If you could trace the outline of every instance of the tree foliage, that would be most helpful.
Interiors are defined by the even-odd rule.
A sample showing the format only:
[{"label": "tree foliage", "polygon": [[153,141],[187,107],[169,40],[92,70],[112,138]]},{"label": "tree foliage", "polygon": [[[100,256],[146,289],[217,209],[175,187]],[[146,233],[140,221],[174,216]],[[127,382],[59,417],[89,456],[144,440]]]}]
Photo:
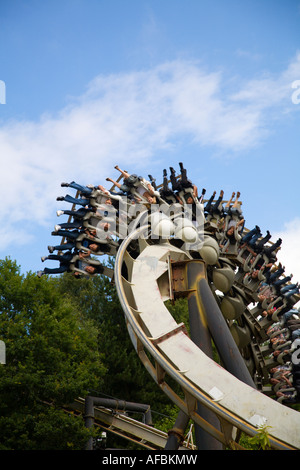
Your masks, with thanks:
[{"label": "tree foliage", "polygon": [[[26,450],[53,449],[83,449],[89,436],[83,418],[79,419],[64,411],[66,405],[75,399],[90,394],[150,405],[154,426],[166,432],[173,427],[178,411],[150,376],[138,357],[129,337],[122,309],[113,282],[107,278],[101,276],[77,279],[67,273],[56,277],[44,276],[40,278],[30,272],[23,276],[17,264],[9,259],[0,261],[0,339],[6,344],[6,365],[0,365],[0,428],[1,438],[0,449]],[[167,306],[178,323],[183,322],[189,331],[189,313],[186,299],[180,299],[173,303],[168,301]],[[130,448],[130,444],[122,439],[121,447]],[[116,440],[110,437],[109,445],[113,447]],[[178,387],[177,393],[181,393],[177,384],[172,381],[172,387]]]},{"label": "tree foliage", "polygon": [[99,276],[93,278],[74,280],[71,275],[66,274],[58,280],[59,288],[73,298],[80,306],[85,315],[97,324],[99,347],[106,370],[103,389],[99,388],[94,392],[99,392],[114,398],[132,402],[148,404],[154,409],[160,412],[170,402],[152,379],[140,361],[132,344],[127,330],[123,311],[118,298],[114,284],[107,278]]},{"label": "tree foliage", "polygon": [[[0,414],[1,446],[5,449],[74,448],[81,448],[86,439],[86,431],[76,418],[72,420],[61,408],[92,387],[100,387],[105,371],[98,348],[98,331],[93,321],[83,316],[71,296],[64,296],[57,288],[57,280],[45,277],[40,279],[33,274],[21,275],[17,264],[8,259],[0,262],[0,339],[6,344],[6,365],[0,366]],[[64,439],[59,438],[58,434],[64,433]]]},{"label": "tree foliage", "polygon": [[83,419],[74,418],[63,411],[66,404],[73,402],[75,398],[88,394],[111,397],[137,403],[149,404],[158,425],[167,431],[173,424],[166,415],[174,414],[173,407],[167,398],[151,378],[137,356],[128,334],[122,309],[114,286],[108,278],[100,277],[76,279],[69,274],[53,277],[44,276],[39,279],[33,272],[22,275],[16,262],[6,259],[0,261],[0,340],[4,341],[6,348],[6,364],[0,366],[0,411],[1,449],[25,450],[30,449],[82,449],[87,441],[88,432],[85,428]]}]

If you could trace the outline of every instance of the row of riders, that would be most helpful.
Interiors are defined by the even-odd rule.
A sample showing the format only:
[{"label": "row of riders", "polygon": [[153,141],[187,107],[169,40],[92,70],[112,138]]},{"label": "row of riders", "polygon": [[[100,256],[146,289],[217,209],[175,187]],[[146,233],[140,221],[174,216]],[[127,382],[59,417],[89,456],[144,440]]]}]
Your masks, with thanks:
[{"label": "row of riders", "polygon": [[[68,221],[55,226],[52,235],[61,237],[60,243],[48,246],[49,255],[42,257],[42,261],[55,260],[59,262],[59,267],[46,268],[38,272],[38,276],[70,272],[76,277],[91,276],[102,274],[113,278],[113,271],[98,259],[99,255],[115,256],[123,237],[122,232],[129,223],[135,221],[141,213],[148,213],[167,207],[174,207],[178,217],[187,216],[186,208],[198,231],[204,231],[204,237],[217,240],[218,248],[218,266],[229,265],[234,271],[234,279],[228,290],[223,294],[243,298],[243,311],[250,302],[254,307],[248,311],[264,341],[260,352],[263,356],[264,363],[268,365],[268,379],[273,394],[278,401],[285,403],[299,402],[300,394],[300,366],[292,359],[300,332],[300,314],[294,307],[300,298],[298,283],[291,282],[293,275],[285,275],[285,268],[278,262],[276,256],[282,242],[280,238],[273,244],[268,230],[264,237],[258,225],[250,230],[246,229],[240,199],[240,193],[233,193],[228,201],[224,201],[224,192],[221,190],[217,198],[215,190],[209,199],[205,199],[205,188],[199,196],[197,186],[188,178],[186,170],[181,162],[178,176],[171,166],[168,179],[167,171],[163,169],[163,183],[158,186],[150,174],[147,179],[135,174],[130,174],[116,166],[115,169],[121,174],[119,179],[106,178],[112,185],[110,191],[101,185],[81,185],[75,182],[61,183],[62,187],[73,188],[76,192],[75,197],[69,194],[56,198],[71,204],[71,209],[57,210],[57,216],[68,215]],[[199,213],[203,218],[199,222]]]}]

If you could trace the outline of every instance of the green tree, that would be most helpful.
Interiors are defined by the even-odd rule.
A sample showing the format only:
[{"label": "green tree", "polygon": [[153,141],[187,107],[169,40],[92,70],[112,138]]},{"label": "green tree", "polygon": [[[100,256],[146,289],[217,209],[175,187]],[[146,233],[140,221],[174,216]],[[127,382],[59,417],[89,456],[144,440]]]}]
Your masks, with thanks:
[{"label": "green tree", "polygon": [[[69,274],[65,274],[57,279],[58,289],[65,295],[71,296],[73,301],[78,302],[86,316],[93,319],[97,323],[99,332],[99,349],[102,353],[106,371],[103,388],[91,391],[92,394],[102,395],[129,401],[150,405],[155,426],[166,431],[173,426],[174,416],[173,410],[174,406],[151,377],[138,357],[130,339],[126,326],[124,315],[114,284],[110,279],[100,276],[87,279],[75,279]],[[180,299],[173,305],[169,301],[167,305],[177,322],[183,321],[188,327],[188,308],[186,299]],[[178,385],[172,383],[174,387]]]},{"label": "green tree", "polygon": [[128,401],[149,404],[157,409],[169,403],[168,399],[155,383],[140,361],[130,339],[126,326],[124,315],[114,284],[107,278],[100,276],[87,279],[73,279],[72,275],[66,274],[57,279],[58,289],[65,295],[71,296],[73,302],[77,302],[80,306],[84,315],[96,322],[99,333],[98,337],[99,345],[106,371],[103,387],[96,390],[106,395]]},{"label": "green tree", "polygon": [[62,294],[57,288],[57,279],[45,277],[39,279],[35,274],[29,273],[25,276],[20,274],[20,268],[11,259],[0,260],[0,339],[6,344],[6,364],[0,366],[0,428],[2,449],[56,449],[83,448],[87,435],[83,420],[70,416],[62,411],[64,405],[85,394],[89,388],[100,387],[105,371],[98,349],[98,331],[94,322],[83,315],[77,303],[72,301],[71,296]]},{"label": "green tree", "polygon": [[[178,411],[149,375],[139,359],[128,334],[122,309],[113,283],[103,276],[77,279],[66,273],[60,276],[37,278],[35,274],[21,275],[17,264],[7,259],[0,262],[0,337],[6,344],[7,364],[0,367],[0,415],[1,449],[82,449],[87,440],[87,431],[84,427],[83,419],[74,418],[63,411],[64,405],[85,394],[102,395],[150,405],[155,426],[167,431],[173,426]],[[173,304],[167,302],[177,322],[188,323],[187,302],[183,299]],[[121,446],[130,447],[123,438]],[[110,446],[115,443],[110,438]]]}]

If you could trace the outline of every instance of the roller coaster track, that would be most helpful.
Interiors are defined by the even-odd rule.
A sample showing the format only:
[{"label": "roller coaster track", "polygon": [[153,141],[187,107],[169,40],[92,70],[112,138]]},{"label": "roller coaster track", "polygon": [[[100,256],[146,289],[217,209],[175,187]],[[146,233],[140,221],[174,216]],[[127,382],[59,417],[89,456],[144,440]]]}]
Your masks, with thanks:
[{"label": "roller coaster track", "polygon": [[[164,449],[168,440],[168,434],[146,423],[136,420],[124,413],[124,410],[112,409],[108,406],[95,406],[94,411],[94,420],[93,424],[110,433],[112,433],[136,444],[147,450],[159,450]],[[68,414],[71,412],[81,417],[85,417],[85,398],[78,398],[75,402],[68,406],[65,410]],[[190,443],[185,440],[179,448],[178,450],[191,450],[195,447]]]},{"label": "roller coaster track", "polygon": [[[162,294],[159,289],[159,281],[166,274],[169,278],[170,260],[182,261],[191,259],[184,251],[177,249],[168,242],[150,246],[142,235],[149,227],[142,227],[130,235],[121,245],[116,256],[115,271],[115,284],[125,315],[129,333],[138,355],[152,377],[173,402],[197,424],[226,446],[233,442],[232,428],[236,428],[252,436],[257,434],[257,421],[265,423],[270,427],[269,435],[270,445],[276,449],[300,449],[300,416],[298,412],[282,405],[237,379],[202,352],[187,335],[184,326],[176,323],[165,306]],[[223,432],[213,427],[197,413],[197,402],[199,402],[216,414],[223,425]],[[134,260],[127,251],[132,240],[138,237],[142,248],[138,257]],[[166,376],[171,377],[183,390],[182,398],[167,383]],[[127,263],[127,271],[131,273],[128,280],[122,276],[122,264]]]},{"label": "roller coaster track", "polygon": [[[220,235],[218,220],[211,215],[204,217],[204,225],[196,230],[203,238],[199,249],[185,242],[181,236],[154,236],[153,213],[145,208],[140,215],[132,217],[133,223],[128,235],[113,243],[109,254],[115,256],[115,267],[113,273],[107,269],[102,273],[113,279],[123,311],[129,335],[139,358],[150,375],[161,389],[179,409],[182,416],[192,420],[197,428],[223,448],[244,449],[239,443],[241,433],[251,436],[258,435],[262,426],[266,426],[270,448],[282,450],[300,449],[300,413],[295,409],[274,399],[274,390],[270,385],[270,368],[284,363],[284,349],[275,360],[267,331],[269,326],[276,322],[281,308],[291,307],[300,299],[297,295],[281,302],[278,311],[271,316],[263,317],[262,311],[277,305],[276,298],[272,304],[265,301],[258,302],[258,287],[262,279],[249,276],[255,267],[251,262],[253,255],[238,243],[232,244]],[[190,317],[190,325],[177,323],[167,307],[166,301],[173,301],[184,296],[188,302]],[[85,226],[89,228],[97,227],[99,219],[92,222],[90,218]],[[219,357],[218,362],[213,359],[212,342],[216,347]],[[175,424],[173,431],[180,435],[184,429],[177,429]],[[175,214],[170,223],[178,221]]]}]

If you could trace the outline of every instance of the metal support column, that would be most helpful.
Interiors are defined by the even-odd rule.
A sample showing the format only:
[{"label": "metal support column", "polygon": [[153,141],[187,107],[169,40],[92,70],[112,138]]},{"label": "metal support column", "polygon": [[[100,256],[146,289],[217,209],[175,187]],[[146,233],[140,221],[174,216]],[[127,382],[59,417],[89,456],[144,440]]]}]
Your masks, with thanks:
[{"label": "metal support column", "polygon": [[204,278],[198,280],[197,289],[201,305],[206,317],[208,328],[218,351],[220,357],[225,369],[237,378],[248,385],[255,389],[256,387],[254,382],[242,356],[232,336],[226,321],[215,299],[206,279]]},{"label": "metal support column", "polygon": [[[206,271],[204,263],[200,261],[187,262],[187,288],[191,291],[188,295],[189,316],[190,324],[190,333],[192,341],[209,357],[213,359],[213,352],[211,336],[207,324],[206,318],[201,308],[197,288],[198,279],[206,278]],[[198,450],[222,450],[223,445],[216,439],[199,426],[195,425],[195,439]],[[217,429],[220,430],[220,423],[216,415],[198,402],[197,410],[198,414]]]},{"label": "metal support column", "polygon": [[[199,279],[206,278],[206,271],[204,262],[200,260],[194,261],[186,261],[174,263],[172,265],[173,292],[175,296],[185,296],[188,300],[190,331],[190,338],[208,357],[213,358],[213,352],[211,336],[207,326],[206,317],[200,304],[197,286]],[[222,444],[216,439],[199,426],[195,424],[195,439],[198,450],[222,450]],[[216,429],[220,430],[220,423],[216,415],[198,402],[197,408],[197,412],[203,419],[213,425]]]},{"label": "metal support column", "polygon": [[177,417],[174,427],[168,432],[168,439],[165,448],[165,450],[177,450],[182,443],[184,439],[184,433],[189,421],[189,416],[184,413],[184,412],[180,410]]}]

